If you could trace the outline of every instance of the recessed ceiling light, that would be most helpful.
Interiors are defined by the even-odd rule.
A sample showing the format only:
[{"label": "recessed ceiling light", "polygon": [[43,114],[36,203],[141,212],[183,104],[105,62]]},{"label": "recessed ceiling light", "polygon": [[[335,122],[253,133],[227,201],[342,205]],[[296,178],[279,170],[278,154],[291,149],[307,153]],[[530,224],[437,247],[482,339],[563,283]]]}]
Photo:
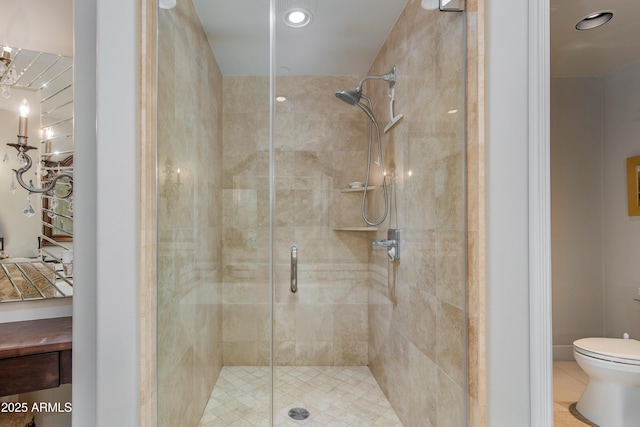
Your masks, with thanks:
[{"label": "recessed ceiling light", "polygon": [[584,18],[575,25],[576,30],[587,30],[595,28],[605,24],[611,20],[613,16],[613,12],[599,12],[591,14]]},{"label": "recessed ceiling light", "polygon": [[307,25],[311,22],[312,15],[310,11],[304,8],[293,8],[286,11],[284,15],[284,23],[291,27],[298,28],[303,27]]},{"label": "recessed ceiling light", "polygon": [[278,96],[274,99],[278,102],[284,102],[288,99],[284,96]]}]

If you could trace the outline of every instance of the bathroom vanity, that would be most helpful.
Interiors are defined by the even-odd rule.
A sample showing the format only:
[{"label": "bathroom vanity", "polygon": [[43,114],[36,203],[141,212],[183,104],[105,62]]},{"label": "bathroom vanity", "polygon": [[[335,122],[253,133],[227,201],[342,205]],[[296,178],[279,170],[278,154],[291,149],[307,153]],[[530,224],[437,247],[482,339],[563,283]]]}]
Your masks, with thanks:
[{"label": "bathroom vanity", "polygon": [[0,396],[4,396],[57,387],[63,384],[71,383],[72,353],[72,317],[61,317],[6,323],[0,324],[0,379]]}]

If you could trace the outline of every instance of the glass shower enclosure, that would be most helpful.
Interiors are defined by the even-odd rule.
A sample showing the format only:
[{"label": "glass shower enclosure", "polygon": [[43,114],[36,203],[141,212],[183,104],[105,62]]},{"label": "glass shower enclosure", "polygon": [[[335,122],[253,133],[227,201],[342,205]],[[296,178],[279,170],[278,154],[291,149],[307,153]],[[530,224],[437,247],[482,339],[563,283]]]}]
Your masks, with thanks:
[{"label": "glass shower enclosure", "polygon": [[463,426],[467,424],[465,133],[465,12],[441,11],[417,0],[178,0],[176,8],[159,10],[158,47],[157,234],[158,426],[263,426],[316,425]]}]

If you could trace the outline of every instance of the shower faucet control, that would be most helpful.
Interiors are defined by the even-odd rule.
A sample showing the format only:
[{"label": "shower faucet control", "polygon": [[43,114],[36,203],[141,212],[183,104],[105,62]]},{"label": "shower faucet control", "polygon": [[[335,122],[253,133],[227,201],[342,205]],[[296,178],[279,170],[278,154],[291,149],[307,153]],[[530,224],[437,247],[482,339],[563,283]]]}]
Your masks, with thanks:
[{"label": "shower faucet control", "polygon": [[389,257],[390,262],[400,258],[400,229],[388,229],[387,235],[387,239],[382,240],[378,241],[372,241],[372,245],[374,249],[377,247],[381,247],[386,249]]}]

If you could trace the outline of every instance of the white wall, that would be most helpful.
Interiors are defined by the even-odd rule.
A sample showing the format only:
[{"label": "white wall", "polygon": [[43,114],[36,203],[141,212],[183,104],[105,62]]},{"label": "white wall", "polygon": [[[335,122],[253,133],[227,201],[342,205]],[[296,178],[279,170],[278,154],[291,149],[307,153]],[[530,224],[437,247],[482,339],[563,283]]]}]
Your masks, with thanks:
[{"label": "white wall", "polygon": [[603,78],[554,78],[551,82],[551,201],[552,247],[553,315],[553,332],[554,360],[572,360],[572,342],[577,339],[592,336],[602,336],[604,332],[603,303],[603,163]]},{"label": "white wall", "polygon": [[139,135],[138,131],[139,93],[139,4],[130,0],[97,0],[96,47],[96,95],[97,131],[96,150],[98,162],[96,173],[97,214],[96,219],[96,272],[97,368],[96,373],[97,395],[97,427],[134,426],[139,425],[140,374],[138,292],[139,240],[138,208],[139,204]]},{"label": "white wall", "polygon": [[79,202],[75,209],[74,235],[75,252],[74,279],[84,286],[78,286],[74,294],[73,415],[73,426],[139,426],[140,393],[138,285],[138,187],[138,92],[139,32],[138,3],[127,0],[86,0],[74,2],[75,19],[74,72],[74,132],[76,143],[75,189]]},{"label": "white wall", "polygon": [[72,56],[73,44],[73,27],[72,0],[25,0],[21,1],[3,1],[0,16],[0,45],[5,45],[39,51],[54,53],[66,56]]},{"label": "white wall", "polygon": [[640,303],[636,302],[640,285],[640,217],[629,217],[627,211],[626,158],[640,155],[640,61],[626,66],[603,78],[574,78],[552,79],[552,145],[553,305],[553,324],[554,358],[562,360],[572,360],[570,343],[575,339],[588,336],[620,337],[625,332],[640,339]]},{"label": "white wall", "polygon": [[[73,319],[73,380],[72,400],[73,404],[72,421],[74,426],[96,426],[97,387],[96,378],[98,332],[97,327],[97,264],[96,174],[97,163],[96,144],[96,0],[74,1],[74,137],[76,142],[74,148],[74,198],[82,201],[74,206],[74,279],[76,286],[74,290]],[[118,394],[119,390],[113,390],[114,396]],[[104,162],[101,167],[109,167]]]},{"label": "white wall", "polygon": [[50,299],[33,301],[24,301],[8,303],[3,303],[0,312],[0,323],[12,322],[47,318],[71,316],[72,312],[73,298],[54,298]]},{"label": "white wall", "polygon": [[531,406],[530,398],[529,359],[530,337],[529,333],[528,220],[528,120],[529,108],[528,77],[529,73],[528,42],[529,11],[527,2],[514,2],[510,0],[486,1],[486,79],[486,126],[486,187],[487,191],[486,210],[486,272],[487,288],[486,303],[487,325],[487,425],[493,427],[529,426]]},{"label": "white wall", "polygon": [[640,61],[621,68],[604,79],[604,154],[603,158],[604,172],[604,269],[605,297],[604,301],[605,323],[605,335],[610,336],[621,336],[623,332],[629,332],[631,336],[640,339],[640,303],[633,301],[638,295],[640,284],[640,217],[629,217],[627,211],[626,158],[640,155]]}]

